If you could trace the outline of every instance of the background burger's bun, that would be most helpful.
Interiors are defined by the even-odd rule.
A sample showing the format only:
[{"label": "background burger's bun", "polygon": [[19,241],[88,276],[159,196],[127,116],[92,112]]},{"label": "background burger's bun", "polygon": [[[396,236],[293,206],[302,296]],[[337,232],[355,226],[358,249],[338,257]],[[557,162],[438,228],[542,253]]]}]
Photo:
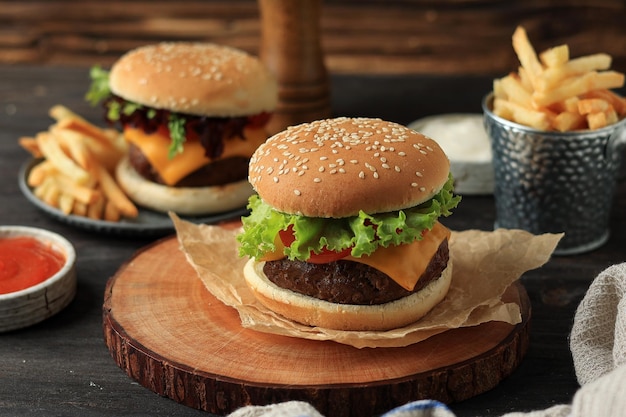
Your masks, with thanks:
[{"label": "background burger's bun", "polygon": [[312,217],[330,217],[339,218],[357,215],[360,210],[372,214],[408,208],[428,200],[441,190],[448,178],[450,165],[447,156],[435,141],[404,126],[378,119],[360,118],[335,118],[291,127],[273,136],[260,146],[251,158],[249,169],[249,180],[262,199],[277,210]]},{"label": "background burger's bun", "polygon": [[244,207],[253,191],[247,180],[243,180],[220,186],[194,187],[171,187],[155,183],[144,178],[129,164],[128,156],[121,160],[116,169],[116,179],[129,198],[139,205],[156,211],[165,212],[171,211],[183,215],[203,215],[217,213]]},{"label": "background burger's bun", "polygon": [[402,327],[415,322],[425,315],[446,296],[450,285],[452,273],[452,265],[450,261],[439,279],[434,280],[421,290],[408,296],[395,301],[379,305],[350,305],[333,303],[307,296],[279,287],[270,281],[263,272],[264,262],[260,262],[250,259],[244,267],[244,274],[247,284],[258,300],[269,309],[291,320],[307,325],[339,330],[366,331],[383,331]]},{"label": "background burger's bun", "polygon": [[230,47],[206,43],[190,43],[178,42],[144,46],[130,51],[121,57],[113,66],[110,72],[109,85],[113,93],[127,100],[154,108],[189,114],[227,117],[251,115],[275,109],[277,102],[277,81],[259,59],[242,51]]}]

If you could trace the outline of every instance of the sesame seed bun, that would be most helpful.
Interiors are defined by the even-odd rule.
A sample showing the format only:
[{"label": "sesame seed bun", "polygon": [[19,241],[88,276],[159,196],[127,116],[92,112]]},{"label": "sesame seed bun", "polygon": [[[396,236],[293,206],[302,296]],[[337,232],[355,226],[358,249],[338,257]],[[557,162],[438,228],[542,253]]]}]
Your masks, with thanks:
[{"label": "sesame seed bun", "polygon": [[144,178],[130,165],[128,157],[124,157],[116,167],[115,175],[116,179],[127,195],[136,203],[141,206],[155,211],[164,212],[172,211],[178,214],[194,216],[224,212],[245,206],[249,196],[254,193],[247,179],[218,186],[194,187],[172,187],[155,183]]},{"label": "sesame seed bun", "polygon": [[260,262],[250,259],[244,267],[244,276],[247,284],[259,302],[271,310],[291,320],[307,325],[339,330],[364,331],[383,331],[402,327],[415,322],[423,317],[436,305],[444,299],[448,292],[452,277],[452,262],[449,262],[439,278],[432,281],[424,288],[410,295],[388,303],[376,305],[354,305],[333,303],[297,293],[280,287],[276,285],[268,279],[263,271],[264,262]]},{"label": "sesame seed bun", "polygon": [[277,83],[275,79],[257,58],[244,52],[230,47],[206,43],[191,43],[177,42],[143,46],[130,51],[121,57],[111,68],[109,81],[111,92],[125,99],[154,108],[202,116],[229,117],[250,115],[273,110],[277,103]]},{"label": "sesame seed bun", "polygon": [[448,179],[450,165],[447,156],[435,141],[402,125],[377,119],[365,118],[338,118],[316,121],[291,127],[273,136],[258,148],[251,159],[249,169],[249,180],[255,190],[264,201],[279,211],[312,217],[339,218],[357,215],[361,210],[369,214],[381,213],[413,207],[430,199],[441,190]]}]

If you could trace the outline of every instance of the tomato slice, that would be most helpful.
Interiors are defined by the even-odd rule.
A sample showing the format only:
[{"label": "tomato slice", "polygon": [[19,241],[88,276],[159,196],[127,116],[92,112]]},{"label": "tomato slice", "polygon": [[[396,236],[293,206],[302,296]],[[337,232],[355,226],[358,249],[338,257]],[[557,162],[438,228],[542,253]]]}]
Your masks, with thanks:
[{"label": "tomato slice", "polygon": [[[317,254],[313,252],[310,253],[310,257],[306,262],[318,264],[327,263],[339,260],[348,256],[351,252],[351,248],[347,248],[339,252],[330,250],[324,247],[321,252]],[[279,236],[284,246],[287,247],[291,245],[295,240],[295,236],[293,230],[293,225],[290,225],[288,229],[279,231]]]}]

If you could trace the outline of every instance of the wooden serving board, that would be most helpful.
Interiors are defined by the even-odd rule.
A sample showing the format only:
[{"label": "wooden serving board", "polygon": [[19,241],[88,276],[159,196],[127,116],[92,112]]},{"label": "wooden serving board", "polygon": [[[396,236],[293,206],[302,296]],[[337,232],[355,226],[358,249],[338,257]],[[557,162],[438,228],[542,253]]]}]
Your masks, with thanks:
[{"label": "wooden serving board", "polygon": [[236,310],[221,303],[208,292],[179,248],[175,236],[158,241],[138,251],[107,283],[103,311],[104,339],[116,363],[131,377],[150,390],[188,406],[223,415],[245,405],[275,403],[290,400],[303,400],[311,403],[325,416],[359,416],[380,414],[406,402],[428,398],[449,403],[466,399],[491,389],[514,371],[527,351],[529,338],[530,304],[524,288],[519,284],[512,286],[505,297],[520,303],[523,321],[515,326],[500,322],[489,322],[479,326],[451,330],[411,346],[400,348],[356,348],[330,341],[315,341],[263,333],[243,328]]}]

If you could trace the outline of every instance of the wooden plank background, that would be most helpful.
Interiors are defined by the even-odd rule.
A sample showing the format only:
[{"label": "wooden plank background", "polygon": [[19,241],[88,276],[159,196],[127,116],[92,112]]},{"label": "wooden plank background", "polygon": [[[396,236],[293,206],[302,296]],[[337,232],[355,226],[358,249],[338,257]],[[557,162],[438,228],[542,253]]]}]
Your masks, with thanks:
[{"label": "wooden plank background", "polygon": [[[325,0],[320,23],[322,43],[329,72],[351,74],[502,74],[516,68],[518,64],[511,46],[510,37],[518,23],[525,26],[533,43],[538,50],[564,43],[569,43],[572,57],[597,52],[609,52],[614,58],[614,69],[626,71],[626,2],[621,0],[460,0]],[[232,45],[256,54],[260,43],[260,24],[257,0],[182,0],[178,1],[142,0],[114,1],[78,0],[2,0],[0,4],[0,63],[90,66],[97,63],[108,67],[121,53],[139,45],[165,40],[200,40]]]}]

